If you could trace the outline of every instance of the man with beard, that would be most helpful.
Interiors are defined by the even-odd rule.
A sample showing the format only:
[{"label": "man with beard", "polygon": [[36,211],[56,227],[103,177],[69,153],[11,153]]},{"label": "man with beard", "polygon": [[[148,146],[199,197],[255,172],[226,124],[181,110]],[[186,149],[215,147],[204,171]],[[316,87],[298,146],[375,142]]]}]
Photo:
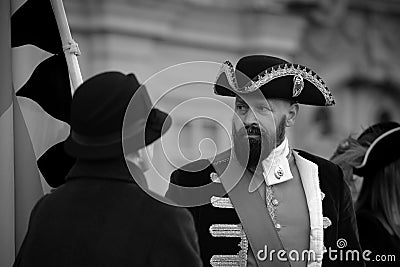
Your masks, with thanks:
[{"label": "man with beard", "polygon": [[[350,193],[343,179],[343,174],[339,167],[329,161],[303,151],[292,149],[285,134],[285,129],[294,125],[299,109],[299,104],[322,106],[330,106],[334,104],[334,99],[322,79],[314,72],[306,67],[291,63],[279,58],[260,55],[254,55],[241,58],[234,69],[229,60],[223,64],[214,87],[215,94],[226,96],[235,97],[235,111],[232,123],[233,147],[210,160],[200,160],[186,165],[172,173],[170,186],[166,196],[180,205],[190,206],[199,238],[201,256],[204,266],[364,266],[358,239],[357,228]],[[197,204],[190,200],[201,195]],[[197,189],[187,192],[186,188]]]}]

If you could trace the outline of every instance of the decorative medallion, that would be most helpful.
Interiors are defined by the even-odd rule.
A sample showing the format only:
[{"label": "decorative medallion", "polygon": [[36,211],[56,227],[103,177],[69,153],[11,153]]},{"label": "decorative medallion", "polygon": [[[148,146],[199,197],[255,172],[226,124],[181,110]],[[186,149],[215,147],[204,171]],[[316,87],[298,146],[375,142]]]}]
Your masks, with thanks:
[{"label": "decorative medallion", "polygon": [[304,87],[304,81],[302,76],[298,74],[293,77],[293,97],[297,97],[302,91]]}]

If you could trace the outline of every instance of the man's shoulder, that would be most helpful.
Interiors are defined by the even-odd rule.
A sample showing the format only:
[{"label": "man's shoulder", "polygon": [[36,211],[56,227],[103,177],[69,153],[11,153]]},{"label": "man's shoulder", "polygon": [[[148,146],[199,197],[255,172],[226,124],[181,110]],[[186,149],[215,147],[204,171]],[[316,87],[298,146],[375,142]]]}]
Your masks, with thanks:
[{"label": "man's shoulder", "polygon": [[323,170],[333,170],[337,171],[338,167],[339,166],[329,160],[311,153],[301,150],[295,149],[295,150],[298,154],[300,156],[318,165],[319,168]]},{"label": "man's shoulder", "polygon": [[195,161],[185,165],[178,169],[174,171],[171,175],[171,181],[175,184],[189,187],[200,186],[207,184],[211,182],[211,174],[216,172],[214,165],[224,165],[229,162],[230,154],[230,150],[228,150],[216,155],[213,159],[203,159]]},{"label": "man's shoulder", "polygon": [[150,196],[146,196],[146,200],[143,206],[146,209],[148,209],[148,213],[152,215],[150,216],[155,219],[156,222],[160,220],[164,222],[165,225],[169,225],[172,223],[179,224],[179,222],[190,221],[192,220],[191,216],[189,212],[186,208],[178,207],[165,203],[161,202],[158,200],[154,199]]},{"label": "man's shoulder", "polygon": [[[303,151],[296,150],[300,156],[318,165],[318,172],[320,187],[323,192],[331,194],[336,196],[335,199],[339,198],[339,195],[346,194],[351,194],[348,191],[347,186],[344,181],[343,173],[340,167],[336,164],[328,160],[310,153]],[[343,189],[345,192],[344,194]]]},{"label": "man's shoulder", "polygon": [[192,187],[201,186],[209,183],[210,174],[215,171],[214,167],[210,161],[206,159],[203,159],[187,164],[176,170],[172,173],[170,181],[174,184],[183,186],[188,187]]}]

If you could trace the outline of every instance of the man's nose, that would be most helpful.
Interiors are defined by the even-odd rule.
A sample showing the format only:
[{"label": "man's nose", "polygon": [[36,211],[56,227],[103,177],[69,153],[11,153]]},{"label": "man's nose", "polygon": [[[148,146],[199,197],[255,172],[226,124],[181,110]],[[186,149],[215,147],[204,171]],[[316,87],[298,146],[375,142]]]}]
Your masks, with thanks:
[{"label": "man's nose", "polygon": [[245,125],[249,125],[256,124],[258,123],[257,119],[254,113],[249,109],[244,118],[243,117],[243,122]]}]

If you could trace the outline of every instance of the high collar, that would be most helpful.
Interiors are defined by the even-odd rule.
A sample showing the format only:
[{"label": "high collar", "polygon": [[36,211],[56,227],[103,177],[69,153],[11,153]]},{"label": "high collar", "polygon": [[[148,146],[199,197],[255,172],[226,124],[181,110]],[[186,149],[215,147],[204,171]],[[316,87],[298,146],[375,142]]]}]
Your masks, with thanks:
[{"label": "high collar", "polygon": [[288,138],[287,140],[286,136],[282,143],[273,150],[271,152],[269,156],[261,162],[263,169],[263,173],[264,179],[267,185],[270,186],[281,183],[285,182],[293,178],[290,168],[289,164],[288,157],[290,151],[288,142]]},{"label": "high collar", "polygon": [[286,157],[288,156],[290,151],[289,148],[289,143],[287,137],[285,137],[283,141],[278,146],[273,149],[266,159],[263,160],[263,162],[273,162],[282,157]]},{"label": "high collar", "polygon": [[124,158],[116,158],[118,159],[102,160],[78,160],[67,175],[66,180],[78,178],[95,178],[112,179],[124,181],[131,183],[139,183],[147,186],[146,180],[144,175],[142,171],[134,163],[126,162]]}]

